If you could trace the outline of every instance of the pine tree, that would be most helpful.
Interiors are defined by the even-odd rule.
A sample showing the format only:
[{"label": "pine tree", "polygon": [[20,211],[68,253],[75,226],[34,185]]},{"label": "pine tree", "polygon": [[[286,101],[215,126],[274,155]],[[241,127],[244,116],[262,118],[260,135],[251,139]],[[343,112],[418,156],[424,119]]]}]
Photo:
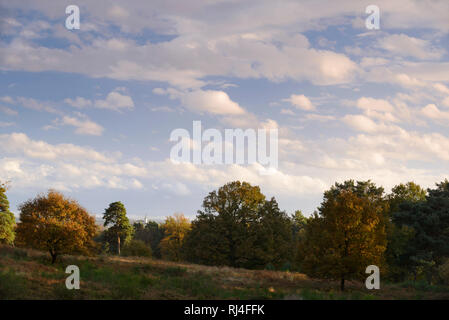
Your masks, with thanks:
[{"label": "pine tree", "polygon": [[110,204],[108,208],[105,211],[103,216],[104,222],[104,227],[111,226],[105,231],[106,237],[109,241],[112,247],[116,246],[117,252],[119,256],[120,254],[121,245],[124,244],[131,239],[134,231],[132,227],[126,214],[126,210],[124,205],[120,202],[115,202]]}]

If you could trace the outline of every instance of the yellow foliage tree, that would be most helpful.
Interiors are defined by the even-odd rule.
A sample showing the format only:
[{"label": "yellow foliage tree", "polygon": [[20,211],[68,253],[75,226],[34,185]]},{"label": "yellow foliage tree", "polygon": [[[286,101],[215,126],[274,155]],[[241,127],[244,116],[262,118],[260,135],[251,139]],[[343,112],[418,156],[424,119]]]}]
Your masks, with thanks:
[{"label": "yellow foliage tree", "polygon": [[162,226],[164,233],[164,237],[161,241],[160,245],[162,258],[165,259],[175,261],[180,261],[182,257],[182,246],[183,246],[185,237],[191,229],[191,224],[189,220],[182,214],[175,214],[166,218],[165,222]]},{"label": "yellow foliage tree", "polygon": [[311,277],[339,279],[341,290],[344,291],[345,280],[366,277],[365,271],[367,266],[374,265],[382,267],[386,245],[385,218],[382,203],[366,196],[361,196],[350,190],[342,190],[338,192],[328,192],[318,214],[314,214],[307,222],[305,241],[300,245],[303,252],[302,270]]},{"label": "yellow foliage tree", "polygon": [[16,243],[21,246],[30,247],[42,250],[46,250],[51,254],[52,264],[56,261],[57,256],[61,254],[80,253],[86,254],[93,245],[93,237],[95,236],[97,229],[94,218],[88,214],[88,212],[75,201],[67,198],[62,194],[56,191],[50,190],[47,195],[39,195],[35,198],[20,205],[20,221],[17,225],[16,233],[17,233]]}]

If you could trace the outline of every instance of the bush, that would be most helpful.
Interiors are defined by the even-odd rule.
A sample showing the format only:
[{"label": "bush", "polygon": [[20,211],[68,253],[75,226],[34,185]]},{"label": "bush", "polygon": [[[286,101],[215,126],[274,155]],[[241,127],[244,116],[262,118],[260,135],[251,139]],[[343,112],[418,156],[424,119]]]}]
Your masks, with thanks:
[{"label": "bush", "polygon": [[275,271],[273,270],[275,270],[275,266],[273,264],[269,263],[265,266],[265,270]]},{"label": "bush", "polygon": [[138,240],[132,239],[134,240],[129,241],[124,247],[122,251],[122,255],[125,256],[132,256],[147,257],[151,257],[152,255],[152,251],[150,246],[145,244],[145,242]]},{"label": "bush", "polygon": [[292,269],[292,264],[290,262],[286,262],[282,265],[281,270],[282,271],[291,271]]},{"label": "bush", "polygon": [[438,274],[441,280],[444,284],[449,285],[449,259],[445,259],[447,260],[438,268]]}]

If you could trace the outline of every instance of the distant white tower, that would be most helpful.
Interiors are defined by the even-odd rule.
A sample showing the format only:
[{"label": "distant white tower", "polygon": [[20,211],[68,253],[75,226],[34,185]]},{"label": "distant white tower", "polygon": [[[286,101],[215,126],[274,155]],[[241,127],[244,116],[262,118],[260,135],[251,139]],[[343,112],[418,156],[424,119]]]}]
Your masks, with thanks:
[{"label": "distant white tower", "polygon": [[147,216],[145,214],[145,217],[144,222],[146,226],[147,223]]}]

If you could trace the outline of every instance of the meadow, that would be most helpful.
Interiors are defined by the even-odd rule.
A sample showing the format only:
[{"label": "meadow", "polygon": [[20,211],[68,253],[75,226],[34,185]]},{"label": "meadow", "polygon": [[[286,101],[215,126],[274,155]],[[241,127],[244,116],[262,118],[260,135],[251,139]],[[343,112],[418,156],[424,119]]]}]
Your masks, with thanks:
[{"label": "meadow", "polygon": [[[183,299],[267,299],[310,300],[411,299],[449,299],[449,288],[440,286],[431,286],[422,282],[393,284],[382,284],[380,290],[367,290],[362,282],[350,281],[345,292],[340,292],[338,282],[326,280],[312,279],[303,274],[285,271],[259,270],[250,270],[227,267],[214,267],[192,264],[172,262],[148,258],[136,257],[101,256],[95,257],[73,256],[65,255],[60,257],[55,264],[51,264],[48,254],[37,250],[17,248],[3,245],[0,248],[0,299],[41,299],[45,300],[64,299]],[[72,264],[79,266],[81,279],[80,290],[68,290],[65,286],[66,273],[65,267]]]}]

